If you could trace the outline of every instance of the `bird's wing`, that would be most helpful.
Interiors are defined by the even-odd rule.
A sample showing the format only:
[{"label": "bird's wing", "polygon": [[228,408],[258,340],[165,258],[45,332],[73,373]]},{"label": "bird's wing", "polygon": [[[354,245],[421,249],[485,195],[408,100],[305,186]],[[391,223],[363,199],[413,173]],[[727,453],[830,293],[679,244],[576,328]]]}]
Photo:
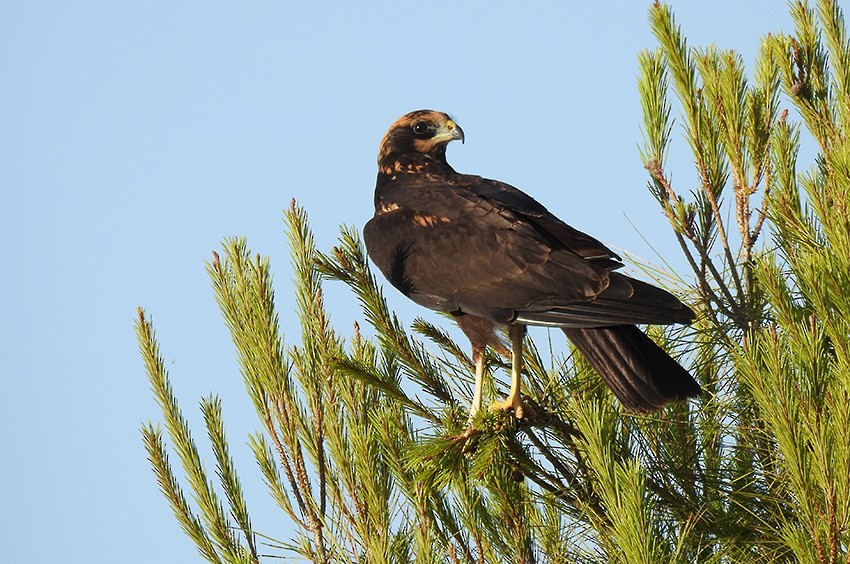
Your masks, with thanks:
[{"label": "bird's wing", "polygon": [[596,239],[570,226],[551,213],[541,204],[524,192],[506,183],[472,175],[458,175],[457,185],[468,187],[476,196],[505,206],[520,217],[535,225],[538,230],[551,236],[558,244],[583,258],[596,261],[601,264],[605,261],[609,261],[606,266],[611,269],[622,267],[620,257]]},{"label": "bird's wing", "polygon": [[363,232],[370,257],[395,287],[420,305],[439,311],[464,312],[503,322],[519,319],[525,323],[569,327],[594,327],[625,323],[667,323],[691,321],[692,313],[669,293],[611,271],[621,266],[615,254],[593,238],[563,223],[528,195],[506,184],[463,175],[458,182],[435,182],[413,177],[384,191],[382,207]]},{"label": "bird's wing", "polygon": [[673,295],[662,289],[618,273],[610,273],[609,278],[609,286],[595,298],[587,302],[568,304],[557,300],[551,301],[543,300],[524,310],[517,312],[517,319],[527,324],[575,328],[605,327],[624,324],[658,324],[691,323],[695,317],[694,312]]},{"label": "bird's wing", "polygon": [[462,311],[505,322],[513,320],[518,312],[534,307],[537,302],[546,301],[567,304],[585,303],[597,296],[608,286],[608,263],[595,264],[555,241],[526,218],[504,203],[481,196],[467,187],[412,181],[384,193],[385,211],[377,214],[365,227],[364,236],[371,258],[393,284],[412,299],[429,308],[445,311]]},{"label": "bird's wing", "polygon": [[[531,307],[517,313],[520,320],[530,324],[553,325],[564,327],[598,327],[616,324],[648,323],[655,324],[688,323],[694,319],[693,312],[667,291],[615,272],[611,272],[608,277],[609,285],[591,300],[574,303],[559,299],[538,301]],[[459,175],[458,184],[470,187],[475,195],[506,206],[521,219],[531,225],[548,243],[550,236],[554,241],[553,246],[579,255],[598,268],[611,271],[622,267],[619,256],[596,239],[570,226],[555,216],[528,194],[506,183],[470,175]]]}]

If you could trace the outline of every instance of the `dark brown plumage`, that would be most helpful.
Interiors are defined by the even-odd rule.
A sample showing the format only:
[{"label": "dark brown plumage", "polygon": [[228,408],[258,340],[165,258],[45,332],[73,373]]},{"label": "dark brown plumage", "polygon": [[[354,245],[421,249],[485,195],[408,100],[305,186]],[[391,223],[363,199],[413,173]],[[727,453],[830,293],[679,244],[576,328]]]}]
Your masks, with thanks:
[{"label": "dark brown plumage", "polygon": [[524,413],[519,390],[522,335],[526,324],[560,327],[602,377],[626,409],[641,411],[655,410],[670,402],[698,395],[701,389],[690,374],[633,325],[639,323],[659,324],[690,323],[695,314],[670,293],[614,271],[622,266],[619,257],[598,241],[564,223],[527,194],[505,183],[455,172],[445,159],[447,143],[465,138],[461,129],[445,114],[424,109],[405,115],[393,124],[382,141],[379,154],[374,216],[364,228],[364,238],[370,258],[396,288],[416,303],[433,310],[452,313],[472,343],[476,369],[476,393],[472,408],[473,415],[479,409],[484,347],[502,347],[494,331],[495,324],[509,325],[514,356],[511,394],[506,402],[496,402],[495,408],[513,409],[518,418]]}]

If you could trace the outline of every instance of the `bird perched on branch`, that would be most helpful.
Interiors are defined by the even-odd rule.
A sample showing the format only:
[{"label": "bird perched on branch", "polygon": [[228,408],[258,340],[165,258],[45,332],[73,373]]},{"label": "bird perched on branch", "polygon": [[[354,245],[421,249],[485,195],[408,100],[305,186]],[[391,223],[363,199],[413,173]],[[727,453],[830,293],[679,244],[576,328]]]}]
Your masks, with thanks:
[{"label": "bird perched on branch", "polygon": [[490,410],[510,410],[519,419],[529,411],[520,396],[523,339],[526,325],[558,326],[595,369],[627,410],[654,411],[666,404],[698,395],[701,389],[692,376],[633,324],[688,324],[694,319],[694,313],[669,292],[616,272],[622,265],[618,256],[595,239],[565,224],[529,195],[505,183],[456,172],[446,161],[446,146],[453,140],[465,141],[463,130],[445,113],[420,109],[398,119],[383,137],[379,152],[374,216],[363,229],[368,254],[392,285],[413,301],[432,310],[451,313],[471,342],[476,370],[470,420],[480,410],[485,347],[503,347],[495,331],[497,325],[507,325],[512,355],[511,388],[506,400],[493,403]]}]

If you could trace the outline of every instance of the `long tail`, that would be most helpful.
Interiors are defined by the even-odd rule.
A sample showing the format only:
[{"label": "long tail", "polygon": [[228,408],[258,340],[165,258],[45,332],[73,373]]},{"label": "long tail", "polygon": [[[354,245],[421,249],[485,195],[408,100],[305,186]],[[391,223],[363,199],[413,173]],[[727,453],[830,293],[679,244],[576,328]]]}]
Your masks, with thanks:
[{"label": "long tail", "polygon": [[625,408],[634,411],[655,411],[668,403],[696,396],[701,393],[700,386],[689,373],[639,329],[633,325],[619,325],[610,327],[577,329],[573,328],[562,328],[567,337],[597,371]]}]

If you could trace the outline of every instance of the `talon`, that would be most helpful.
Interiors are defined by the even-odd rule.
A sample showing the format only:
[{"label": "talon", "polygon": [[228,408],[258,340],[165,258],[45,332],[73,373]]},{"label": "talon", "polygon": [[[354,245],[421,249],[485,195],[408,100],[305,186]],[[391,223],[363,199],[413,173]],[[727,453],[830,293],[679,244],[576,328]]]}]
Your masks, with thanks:
[{"label": "talon", "polygon": [[517,419],[522,419],[527,415],[533,418],[536,414],[536,412],[532,406],[526,402],[523,402],[518,394],[514,398],[509,397],[502,401],[493,402],[489,407],[489,412],[500,411],[507,411],[512,412]]}]

